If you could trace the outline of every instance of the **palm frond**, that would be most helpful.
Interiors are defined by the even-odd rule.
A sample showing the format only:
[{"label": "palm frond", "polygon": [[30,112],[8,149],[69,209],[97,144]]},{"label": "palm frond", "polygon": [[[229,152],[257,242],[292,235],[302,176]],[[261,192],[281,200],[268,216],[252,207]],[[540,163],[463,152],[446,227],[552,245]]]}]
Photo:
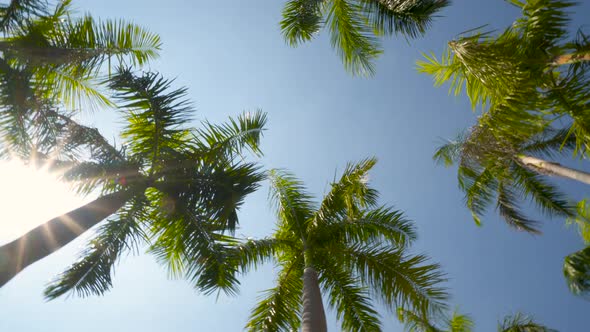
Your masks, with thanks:
[{"label": "palm frond", "polygon": [[513,165],[513,173],[516,175],[515,180],[515,184],[522,187],[525,195],[531,197],[541,211],[548,216],[573,217],[575,214],[575,208],[569,203],[564,194],[559,191],[555,186],[546,181],[539,175],[519,165]]},{"label": "palm frond", "polygon": [[563,272],[570,290],[575,294],[585,296],[590,293],[590,246],[567,256],[564,261]]},{"label": "palm frond", "polygon": [[203,128],[198,129],[196,133],[198,145],[201,153],[208,153],[212,154],[212,158],[218,158],[222,157],[231,160],[236,156],[241,155],[244,149],[248,149],[253,153],[258,156],[262,155],[259,145],[267,120],[266,113],[258,111],[253,113],[247,112],[241,115],[236,119],[230,118],[228,122],[220,125],[212,124],[206,120],[203,124]]},{"label": "palm frond", "polygon": [[270,188],[269,197],[271,201],[275,206],[280,227],[284,227],[298,236],[302,236],[307,233],[307,227],[309,220],[313,215],[314,205],[311,196],[306,193],[303,183],[297,179],[291,174],[285,171],[279,170],[272,170],[269,172]]},{"label": "palm frond", "polygon": [[382,52],[381,48],[378,41],[360,13],[360,5],[349,0],[332,0],[330,2],[326,21],[330,31],[332,48],[335,48],[345,67],[348,71],[356,75],[367,76],[371,76],[375,74],[374,61]]},{"label": "palm frond", "polygon": [[341,331],[377,331],[381,330],[380,318],[378,312],[373,308],[371,298],[369,292],[360,284],[360,280],[350,275],[350,273],[328,258],[315,261],[321,262],[318,266],[320,274],[319,279],[324,292],[330,295],[328,302],[331,308],[335,309],[338,321],[341,321]]},{"label": "palm frond", "polygon": [[452,315],[448,321],[447,325],[449,326],[449,332],[471,332],[474,327],[474,323],[472,319],[469,315],[463,314],[458,313],[460,312],[455,311]]},{"label": "palm frond", "polygon": [[260,297],[257,305],[252,311],[246,327],[249,331],[296,331],[300,325],[300,314],[302,306],[301,301],[303,286],[302,278],[303,274],[303,256],[298,257],[300,258],[290,261],[288,265],[284,265],[279,273],[276,286],[265,291],[263,296]]},{"label": "palm frond", "polygon": [[451,3],[447,0],[399,1],[401,0],[359,0],[362,7],[363,14],[367,17],[367,21],[372,25],[375,30],[382,34],[388,34],[399,33],[410,38],[415,38],[425,34],[426,31],[431,25],[436,13]]},{"label": "palm frond", "polygon": [[375,205],[378,197],[377,191],[369,186],[369,172],[376,163],[376,158],[369,158],[356,163],[349,163],[346,167],[340,179],[331,185],[331,190],[324,198],[314,217],[314,223],[327,222],[340,219],[347,216],[352,219],[357,216],[360,209]]},{"label": "palm frond", "polygon": [[539,222],[530,219],[523,215],[519,208],[516,206],[517,200],[515,193],[509,188],[502,184],[498,186],[498,194],[496,207],[501,217],[506,221],[508,225],[520,231],[525,231],[534,234],[539,234],[541,233],[537,226]]},{"label": "palm frond", "polygon": [[379,243],[388,242],[392,245],[398,248],[407,248],[415,240],[417,236],[415,228],[412,222],[405,217],[401,211],[395,210],[389,207],[380,207],[380,208],[364,211],[355,218],[332,223],[320,226],[315,229],[312,238],[319,243],[335,238],[340,238],[348,243]]},{"label": "palm frond", "polygon": [[402,250],[372,245],[355,245],[343,250],[343,257],[365,285],[370,285],[375,297],[380,298],[385,304],[412,310],[426,314],[446,307],[445,302],[448,297],[445,290],[438,285],[445,280],[444,275],[437,264],[425,264],[427,257],[422,255],[408,256]]},{"label": "palm frond", "polygon": [[399,321],[404,324],[405,331],[410,332],[443,332],[442,330],[437,328],[434,324],[430,322],[429,318],[425,317],[424,315],[418,314],[410,310],[408,310],[401,308],[397,308],[397,316]]},{"label": "palm frond", "polygon": [[155,73],[144,73],[140,76],[136,76],[127,69],[122,69],[109,80],[109,87],[116,91],[116,99],[123,103],[122,107],[125,111],[127,125],[123,131],[122,137],[129,140],[130,151],[136,156],[142,159],[153,172],[162,169],[162,161],[168,151],[172,151],[187,144],[188,136],[187,130],[180,127],[189,121],[192,110],[189,102],[184,99],[186,95],[186,87],[170,91],[171,81],[167,80]]},{"label": "palm frond", "polygon": [[551,329],[545,326],[535,322],[532,318],[525,315],[521,313],[517,313],[507,317],[499,324],[498,329],[501,332],[556,332],[556,330]]},{"label": "palm frond", "polygon": [[283,18],[280,22],[281,33],[289,45],[295,46],[303,42],[310,41],[320,29],[323,24],[321,14],[321,7],[323,0],[291,0],[286,3],[282,14]]},{"label": "palm frond", "polygon": [[458,135],[456,139],[447,141],[446,143],[436,149],[435,153],[433,156],[433,160],[439,164],[443,164],[446,168],[455,164],[459,161],[461,157],[461,153],[464,143],[464,139],[465,139],[463,135]]},{"label": "palm frond", "polygon": [[263,239],[248,239],[244,241],[239,241],[231,246],[230,251],[228,255],[234,263],[239,269],[241,273],[246,273],[255,268],[272,259],[282,247],[291,245],[290,243],[274,238],[265,238]]},{"label": "palm frond", "polygon": [[9,34],[14,31],[25,27],[27,21],[36,17],[44,15],[47,13],[47,1],[43,0],[11,0],[9,4],[2,4],[0,7],[0,31],[5,34]]},{"label": "palm frond", "polygon": [[459,167],[458,172],[459,187],[465,192],[465,203],[467,207],[471,212],[475,222],[477,225],[481,225],[480,217],[484,214],[487,209],[492,203],[495,197],[498,186],[498,182],[494,176],[493,171],[489,169],[479,170],[475,170],[464,165]]},{"label": "palm frond", "polygon": [[186,213],[180,214],[168,211],[165,206],[167,197],[161,193],[151,193],[151,200],[157,199],[159,207],[153,210],[150,216],[154,241],[149,251],[154,254],[159,262],[167,267],[170,276],[183,276],[190,280],[199,291],[209,294],[220,289],[227,294],[233,295],[237,293],[239,284],[237,277],[236,268],[228,257],[227,247],[233,242],[231,238],[219,234],[218,229],[205,218],[194,214]]},{"label": "palm frond", "polygon": [[49,284],[45,291],[45,298],[51,300],[70,292],[75,292],[78,296],[85,297],[92,295],[102,295],[111,288],[112,284],[113,267],[125,252],[136,250],[138,244],[147,238],[136,219],[141,212],[145,202],[141,200],[135,200],[127,204],[115,219],[111,219],[101,226],[96,237],[90,241],[89,246],[83,251],[81,258]]}]

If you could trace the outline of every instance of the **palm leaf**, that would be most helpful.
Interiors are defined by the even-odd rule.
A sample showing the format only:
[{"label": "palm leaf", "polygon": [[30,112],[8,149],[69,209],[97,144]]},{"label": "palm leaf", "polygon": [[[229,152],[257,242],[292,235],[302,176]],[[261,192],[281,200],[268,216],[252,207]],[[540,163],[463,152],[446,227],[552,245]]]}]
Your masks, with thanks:
[{"label": "palm leaf", "polygon": [[568,286],[573,293],[579,295],[587,295],[590,291],[590,246],[584,249],[569,255],[565,259],[563,270]]},{"label": "palm leaf", "polygon": [[92,295],[102,295],[112,287],[112,280],[113,268],[124,252],[136,250],[138,244],[147,238],[136,219],[140,213],[145,202],[137,199],[127,204],[115,219],[111,219],[101,226],[96,237],[90,243],[88,247],[82,254],[80,259],[61,274],[45,289],[45,297],[50,300],[54,299],[69,292],[74,292],[79,296],[84,297]]},{"label": "palm leaf", "polygon": [[303,257],[294,260],[283,266],[278,276],[277,283],[275,287],[265,291],[263,296],[260,297],[257,305],[252,311],[246,327],[249,331],[296,331],[300,325],[301,300],[303,289]]}]

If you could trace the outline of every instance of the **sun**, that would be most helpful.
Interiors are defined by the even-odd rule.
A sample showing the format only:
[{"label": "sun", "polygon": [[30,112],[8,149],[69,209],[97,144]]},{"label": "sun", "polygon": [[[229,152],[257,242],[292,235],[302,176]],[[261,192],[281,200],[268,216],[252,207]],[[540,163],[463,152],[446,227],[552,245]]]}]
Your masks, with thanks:
[{"label": "sun", "polygon": [[17,161],[0,161],[0,243],[6,243],[24,234],[29,230],[55,217],[78,207],[84,203],[84,199],[76,194],[64,183],[59,181],[56,175],[50,173],[45,169],[35,169]]}]

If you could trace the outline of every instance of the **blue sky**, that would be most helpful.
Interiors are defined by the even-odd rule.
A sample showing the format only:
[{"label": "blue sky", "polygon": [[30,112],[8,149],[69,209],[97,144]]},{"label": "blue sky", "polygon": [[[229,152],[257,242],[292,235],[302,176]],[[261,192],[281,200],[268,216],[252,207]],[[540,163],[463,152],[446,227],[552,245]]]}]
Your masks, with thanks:
[{"label": "blue sky", "polygon": [[[434,88],[430,77],[416,73],[415,62],[423,51],[441,53],[446,43],[460,32],[485,24],[501,30],[519,16],[515,8],[500,0],[456,0],[441,15],[425,38],[409,42],[402,38],[384,39],[385,52],[377,64],[377,75],[371,79],[353,78],[345,72],[325,33],[318,36],[315,41],[295,49],[284,45],[278,26],[283,1],[227,1],[77,0],[74,6],[102,18],[126,18],[162,35],[163,55],[150,66],[167,77],[176,77],[175,86],[187,86],[196,109],[195,118],[219,122],[244,110],[262,109],[268,113],[269,123],[262,145],[265,155],[261,161],[266,168],[288,168],[306,182],[310,191],[319,197],[327,191],[329,181],[349,162],[374,155],[380,160],[371,175],[371,181],[381,193],[381,203],[395,206],[416,222],[420,238],[412,250],[426,253],[442,265],[448,276],[453,305],[474,318],[478,331],[494,331],[498,320],[508,313],[522,311],[561,331],[583,331],[590,303],[569,293],[561,272],[563,257],[582,248],[581,241],[573,228],[567,228],[562,220],[547,220],[543,226],[544,235],[535,237],[512,231],[492,213],[486,216],[483,228],[476,227],[462,202],[462,195],[457,186],[455,170],[436,166],[430,157],[440,142],[472,124],[475,117],[465,98],[448,96],[446,88]],[[0,290],[0,331],[161,331],[241,331],[259,292],[273,285],[273,267],[269,265],[244,278],[239,298],[207,296],[198,293],[185,280],[169,280],[165,270],[148,255],[126,257],[117,268],[113,290],[104,296],[83,299],[72,297],[45,303],[42,294],[44,284],[74,260],[84,241],[76,241],[57,253],[30,267]],[[265,187],[250,197],[241,212],[241,229],[236,233],[246,236],[265,236],[273,230],[273,219]],[[115,112],[85,113],[87,122],[96,126],[109,137],[116,135],[118,123]],[[392,314],[383,311],[384,331],[402,331]],[[571,182],[559,181],[576,198],[582,198],[587,189]],[[575,7],[576,27],[589,15],[590,3]],[[329,316],[331,331],[339,331],[333,315]],[[588,170],[588,164],[576,161],[573,165]]]}]

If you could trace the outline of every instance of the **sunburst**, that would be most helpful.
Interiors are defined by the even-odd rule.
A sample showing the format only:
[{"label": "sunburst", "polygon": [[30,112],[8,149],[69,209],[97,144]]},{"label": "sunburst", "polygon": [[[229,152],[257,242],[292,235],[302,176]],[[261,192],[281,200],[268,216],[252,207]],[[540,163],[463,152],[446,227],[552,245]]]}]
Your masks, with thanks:
[{"label": "sunburst", "polygon": [[8,161],[2,160],[0,164],[0,243],[6,243],[24,234],[29,230],[43,223],[48,220],[75,208],[79,206],[84,202],[84,198],[75,194],[69,185],[58,179],[58,174],[52,173],[45,167],[37,168],[20,161],[12,160]]}]

